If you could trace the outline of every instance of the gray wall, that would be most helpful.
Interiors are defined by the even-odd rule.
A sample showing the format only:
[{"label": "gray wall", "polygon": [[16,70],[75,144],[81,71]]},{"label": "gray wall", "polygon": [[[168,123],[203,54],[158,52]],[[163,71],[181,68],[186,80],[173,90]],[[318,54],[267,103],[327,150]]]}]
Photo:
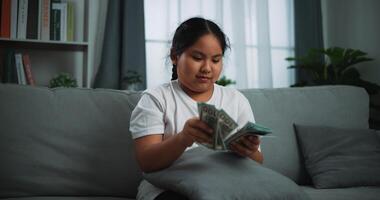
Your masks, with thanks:
[{"label": "gray wall", "polygon": [[361,74],[363,79],[376,83],[380,85],[380,0],[322,0],[322,9],[324,40],[325,47],[337,46],[341,47],[359,49],[368,53],[368,56],[376,60],[366,63],[358,64],[358,68]]}]

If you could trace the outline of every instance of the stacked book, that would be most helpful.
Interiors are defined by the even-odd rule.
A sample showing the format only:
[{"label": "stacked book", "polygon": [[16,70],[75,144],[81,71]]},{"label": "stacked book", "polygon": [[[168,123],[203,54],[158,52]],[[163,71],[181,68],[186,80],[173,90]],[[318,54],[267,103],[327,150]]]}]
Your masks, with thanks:
[{"label": "stacked book", "polygon": [[35,85],[35,81],[33,76],[31,67],[31,63],[29,55],[25,53],[15,52],[14,50],[8,49],[5,52],[4,62],[4,66],[0,74],[1,76],[0,78],[2,83],[14,83],[19,84],[30,85],[34,86]]},{"label": "stacked book", "polygon": [[1,5],[0,14],[1,19],[0,22],[0,37],[4,38],[19,39],[32,39],[48,41],[48,40],[63,41],[74,41],[74,0],[0,0],[0,7]]}]

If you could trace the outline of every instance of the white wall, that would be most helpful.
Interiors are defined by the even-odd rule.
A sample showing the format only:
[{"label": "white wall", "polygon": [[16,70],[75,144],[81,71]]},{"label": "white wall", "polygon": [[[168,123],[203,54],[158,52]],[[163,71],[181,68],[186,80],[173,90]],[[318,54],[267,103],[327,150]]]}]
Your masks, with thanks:
[{"label": "white wall", "polygon": [[368,57],[376,59],[367,63],[358,64],[357,67],[361,74],[363,79],[376,83],[380,85],[380,0],[322,0],[322,7],[323,27],[325,47],[339,46],[339,47],[359,49],[368,53]]}]

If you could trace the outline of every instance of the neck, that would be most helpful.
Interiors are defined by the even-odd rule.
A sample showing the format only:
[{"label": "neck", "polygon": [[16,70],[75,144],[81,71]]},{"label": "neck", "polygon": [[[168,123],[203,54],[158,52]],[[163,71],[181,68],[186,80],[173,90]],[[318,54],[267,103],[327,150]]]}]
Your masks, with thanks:
[{"label": "neck", "polygon": [[206,102],[211,99],[212,95],[213,95],[214,87],[210,90],[205,91],[203,92],[199,92],[191,90],[183,85],[178,81],[179,85],[186,94],[191,98],[197,102]]}]

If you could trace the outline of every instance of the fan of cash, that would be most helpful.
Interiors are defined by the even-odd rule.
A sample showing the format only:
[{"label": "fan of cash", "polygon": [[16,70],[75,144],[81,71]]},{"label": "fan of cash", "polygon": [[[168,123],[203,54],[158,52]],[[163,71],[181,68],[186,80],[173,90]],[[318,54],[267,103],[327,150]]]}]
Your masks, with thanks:
[{"label": "fan of cash", "polygon": [[214,130],[213,135],[213,144],[202,143],[201,145],[203,145],[211,149],[215,150],[230,151],[229,147],[231,142],[237,141],[241,138],[250,135],[255,135],[264,136],[273,132],[268,128],[253,122],[248,122],[240,129],[236,131],[238,124],[222,109],[218,109],[213,105],[208,104],[204,103],[198,103],[198,109],[200,120],[204,122],[211,128]]}]

